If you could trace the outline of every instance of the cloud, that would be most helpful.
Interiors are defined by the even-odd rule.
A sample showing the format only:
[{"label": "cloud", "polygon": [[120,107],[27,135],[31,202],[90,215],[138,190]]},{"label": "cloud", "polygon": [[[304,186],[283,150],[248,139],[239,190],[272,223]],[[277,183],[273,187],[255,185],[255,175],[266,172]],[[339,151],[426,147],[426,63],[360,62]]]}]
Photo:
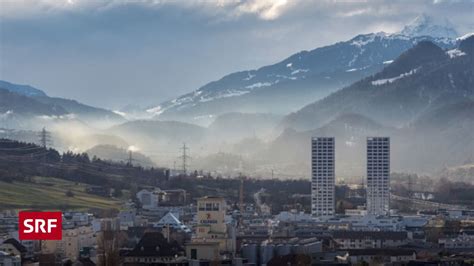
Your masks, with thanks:
[{"label": "cloud", "polygon": [[254,0],[250,1],[247,1],[238,6],[237,11],[244,13],[248,13],[257,14],[261,18],[266,20],[270,20],[275,19],[283,12],[288,4],[287,0]]},{"label": "cloud", "polygon": [[448,17],[461,34],[474,31],[472,17],[473,1],[438,1],[428,0],[410,1],[376,0],[359,1],[311,0],[139,0],[0,0],[1,37],[0,54],[0,78],[43,88],[51,95],[70,98],[94,105],[112,108],[119,108],[126,104],[153,105],[190,91],[232,72],[257,68],[280,61],[294,53],[319,47],[352,38],[357,34],[383,31],[396,32],[422,12],[435,17]]},{"label": "cloud", "polygon": [[[96,11],[102,11],[123,6],[140,6],[155,9],[165,6],[174,6],[212,13],[215,12],[231,17],[237,17],[248,14],[252,14],[263,20],[272,20],[278,18],[290,4],[288,0],[220,0],[216,1],[200,0],[192,1],[158,0],[138,1],[116,0],[53,0],[39,0],[35,1],[23,0],[5,0],[0,3],[1,7],[0,16],[5,17],[23,17],[49,15],[52,13],[65,12]],[[301,0],[292,0],[294,4]]]}]

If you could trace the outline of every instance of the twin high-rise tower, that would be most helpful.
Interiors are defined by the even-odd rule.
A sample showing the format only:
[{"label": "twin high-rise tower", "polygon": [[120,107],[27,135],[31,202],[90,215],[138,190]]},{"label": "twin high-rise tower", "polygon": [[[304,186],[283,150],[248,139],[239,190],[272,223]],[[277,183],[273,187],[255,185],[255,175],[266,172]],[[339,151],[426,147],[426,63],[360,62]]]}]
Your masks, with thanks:
[{"label": "twin high-rise tower", "polygon": [[[332,217],[335,213],[335,139],[332,137],[314,137],[312,140],[312,158],[311,169],[312,173],[311,192],[311,209],[313,217]],[[367,210],[369,214],[376,215],[383,215],[388,214],[389,210],[390,192],[390,139],[387,137],[369,137],[367,140]]]},{"label": "twin high-rise tower", "polygon": [[320,137],[318,138],[312,138],[312,165],[311,200],[312,216],[322,217],[333,216],[335,213],[335,141],[333,137]]},{"label": "twin high-rise tower", "polygon": [[367,140],[367,188],[366,192],[367,196],[367,213],[375,215],[385,215],[389,213],[390,191],[390,139],[387,137],[369,137]]}]

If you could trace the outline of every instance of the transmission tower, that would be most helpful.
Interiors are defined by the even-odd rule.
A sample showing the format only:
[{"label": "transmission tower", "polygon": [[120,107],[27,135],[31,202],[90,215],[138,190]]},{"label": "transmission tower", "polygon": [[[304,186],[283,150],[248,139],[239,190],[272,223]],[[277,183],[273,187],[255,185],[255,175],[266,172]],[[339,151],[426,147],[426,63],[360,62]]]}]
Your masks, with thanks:
[{"label": "transmission tower", "polygon": [[51,136],[49,131],[48,133],[44,126],[43,128],[39,134],[39,138],[40,144],[42,147],[46,149],[48,144],[50,144],[51,140]]},{"label": "transmission tower", "polygon": [[186,143],[183,143],[183,145],[181,149],[182,151],[182,156],[181,154],[180,158],[182,161],[182,170],[184,175],[188,174],[187,173],[187,169],[188,165],[187,162],[191,157],[187,155],[187,150],[189,150],[189,149],[186,145]]}]

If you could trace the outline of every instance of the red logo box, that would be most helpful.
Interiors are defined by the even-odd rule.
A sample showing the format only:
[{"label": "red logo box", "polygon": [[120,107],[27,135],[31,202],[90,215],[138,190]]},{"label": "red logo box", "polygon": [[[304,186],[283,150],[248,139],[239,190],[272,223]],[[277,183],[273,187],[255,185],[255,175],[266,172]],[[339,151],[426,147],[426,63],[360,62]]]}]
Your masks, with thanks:
[{"label": "red logo box", "polygon": [[19,240],[62,240],[62,212],[19,212]]}]

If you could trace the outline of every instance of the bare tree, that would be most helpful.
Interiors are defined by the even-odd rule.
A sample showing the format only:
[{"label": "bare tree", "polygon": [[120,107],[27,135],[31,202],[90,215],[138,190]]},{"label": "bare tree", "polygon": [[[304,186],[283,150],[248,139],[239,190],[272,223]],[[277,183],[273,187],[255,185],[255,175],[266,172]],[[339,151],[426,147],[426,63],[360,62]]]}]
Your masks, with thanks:
[{"label": "bare tree", "polygon": [[101,231],[97,237],[98,249],[98,261],[97,265],[104,266],[111,266],[120,265],[121,261],[119,252],[120,248],[124,243],[126,239],[126,236],[124,232],[118,231],[106,230],[108,231]]}]

